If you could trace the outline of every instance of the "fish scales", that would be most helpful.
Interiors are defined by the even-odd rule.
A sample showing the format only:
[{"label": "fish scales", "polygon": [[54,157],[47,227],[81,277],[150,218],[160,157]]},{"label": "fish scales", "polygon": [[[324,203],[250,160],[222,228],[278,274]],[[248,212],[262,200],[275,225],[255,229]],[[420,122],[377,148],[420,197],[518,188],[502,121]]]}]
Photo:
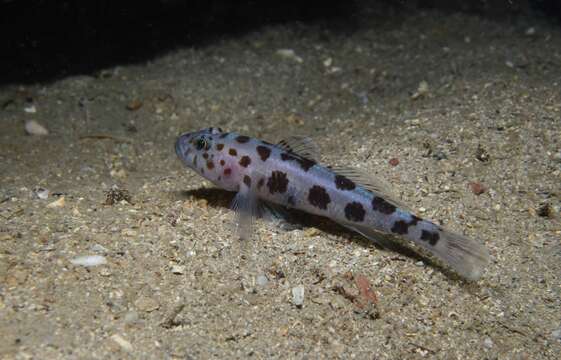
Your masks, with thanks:
[{"label": "fish scales", "polygon": [[[176,141],[176,153],[185,164],[220,188],[237,193],[233,206],[242,216],[239,221],[255,216],[260,203],[271,203],[326,217],[375,241],[377,232],[385,232],[411,241],[427,250],[452,267],[465,278],[474,280],[480,277],[488,259],[487,249],[477,241],[449,231],[430,221],[419,217],[405,209],[383,192],[375,190],[352,177],[320,164],[311,155],[313,144],[307,137],[296,141],[283,141],[273,144],[233,132],[224,132],[218,128],[210,128],[199,131],[182,134]],[[245,231],[251,231],[249,227],[245,227]]]}]

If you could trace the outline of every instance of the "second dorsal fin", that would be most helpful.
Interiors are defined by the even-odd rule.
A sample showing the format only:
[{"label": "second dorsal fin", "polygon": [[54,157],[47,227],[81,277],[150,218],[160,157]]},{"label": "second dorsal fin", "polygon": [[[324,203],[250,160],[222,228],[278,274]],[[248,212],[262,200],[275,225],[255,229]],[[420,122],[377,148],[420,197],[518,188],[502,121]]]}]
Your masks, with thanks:
[{"label": "second dorsal fin", "polygon": [[388,202],[403,210],[412,211],[411,208],[398,199],[391,187],[391,185],[385,180],[381,178],[375,177],[368,173],[359,169],[342,166],[335,166],[330,168],[335,173],[346,177],[365,189],[370,191],[383,198]]},{"label": "second dorsal fin", "polygon": [[320,155],[319,148],[311,138],[304,136],[291,136],[278,142],[277,145],[284,150],[301,156],[310,160],[319,161],[320,159]]}]

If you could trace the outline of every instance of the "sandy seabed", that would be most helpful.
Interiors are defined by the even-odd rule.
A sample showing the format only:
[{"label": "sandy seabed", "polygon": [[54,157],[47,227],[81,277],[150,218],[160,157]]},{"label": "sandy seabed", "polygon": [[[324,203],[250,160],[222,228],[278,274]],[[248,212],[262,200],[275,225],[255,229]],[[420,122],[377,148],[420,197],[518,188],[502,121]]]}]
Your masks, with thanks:
[{"label": "sandy seabed", "polygon": [[[561,183],[561,29],[533,19],[494,21],[473,15],[421,12],[390,21],[366,13],[353,32],[343,32],[310,24],[288,24],[272,26],[196,48],[177,50],[144,64],[111,67],[94,76],[72,76],[47,84],[0,88],[0,235],[0,357],[6,359],[111,358],[203,359],[207,358],[554,359],[561,353],[561,228],[559,218]],[[389,181],[400,198],[421,215],[487,244],[492,260],[480,282],[467,283],[425,256],[379,248],[356,235],[320,219],[289,227],[259,220],[257,239],[243,243],[233,237],[232,194],[217,189],[182,166],[172,148],[179,132],[217,126],[274,142],[292,134],[309,135],[319,144],[325,164],[356,166]],[[50,130],[47,136],[26,136],[23,123],[33,119]],[[71,262],[84,255],[101,255],[106,263],[92,268]],[[130,202],[117,197],[113,205],[107,204],[107,192],[115,185],[128,191]],[[360,285],[367,281],[377,300],[368,302]],[[294,288],[304,288],[303,306],[293,304]]]}]

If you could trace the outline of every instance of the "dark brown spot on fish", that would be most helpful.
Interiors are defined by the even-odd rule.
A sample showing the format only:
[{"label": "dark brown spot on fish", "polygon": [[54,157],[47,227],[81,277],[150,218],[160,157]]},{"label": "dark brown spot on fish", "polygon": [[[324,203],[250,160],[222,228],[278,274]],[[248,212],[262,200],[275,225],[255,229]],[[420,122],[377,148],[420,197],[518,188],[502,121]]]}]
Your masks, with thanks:
[{"label": "dark brown spot on fish", "polygon": [[223,172],[224,176],[228,176],[231,175],[232,170],[230,169],[232,168],[225,168]]},{"label": "dark brown spot on fish", "polygon": [[229,155],[233,156],[237,156],[237,152],[236,149],[230,148],[229,151]]},{"label": "dark brown spot on fish", "polygon": [[256,149],[262,161],[266,161],[270,155],[271,154],[271,150],[270,148],[265,146],[260,145],[256,147]]},{"label": "dark brown spot on fish", "polygon": [[219,152],[220,151],[224,148],[224,144],[220,143],[219,142],[216,146],[216,148]]},{"label": "dark brown spot on fish", "polygon": [[204,159],[208,159],[209,157],[208,153],[204,152],[206,153],[202,153],[204,154],[202,155]]},{"label": "dark brown spot on fish", "polygon": [[411,220],[408,222],[401,220],[395,222],[391,230],[393,232],[397,234],[407,234],[408,232],[408,228],[411,226],[416,226],[416,224],[420,221],[422,221],[422,219],[414,215],[411,215]]},{"label": "dark brown spot on fish", "polygon": [[273,171],[268,179],[267,184],[268,189],[271,194],[278,193],[285,193],[287,190],[287,186],[289,182],[287,178],[287,174],[285,172],[277,171]]},{"label": "dark brown spot on fish", "polygon": [[398,234],[402,235],[408,233],[408,223],[402,220],[400,220],[395,222],[391,229],[392,232]]},{"label": "dark brown spot on fish", "polygon": [[264,178],[260,178],[257,184],[257,188],[260,189],[264,184]]},{"label": "dark brown spot on fish", "polygon": [[335,178],[335,184],[337,189],[344,190],[351,190],[355,189],[356,186],[354,182],[346,177],[342,175],[336,175]]},{"label": "dark brown spot on fish", "polygon": [[247,175],[245,175],[243,179],[244,184],[249,188],[251,187],[251,178]]},{"label": "dark brown spot on fish", "polygon": [[422,230],[420,239],[429,242],[429,244],[433,246],[437,244],[439,240],[439,236],[438,232],[433,232],[425,230]]},{"label": "dark brown spot on fish", "polygon": [[226,138],[229,134],[227,131],[226,133],[222,133],[219,137],[221,139]]},{"label": "dark brown spot on fish", "polygon": [[207,162],[207,168],[210,170],[214,168],[214,162],[210,160],[208,161]]},{"label": "dark brown spot on fish", "polygon": [[244,156],[240,159],[239,164],[243,167],[247,167],[249,166],[251,162],[251,158],[248,156]]},{"label": "dark brown spot on fish", "polygon": [[221,166],[224,166],[225,164],[225,160],[221,159],[219,163],[220,163]]},{"label": "dark brown spot on fish", "polygon": [[316,162],[312,160],[307,159],[295,154],[289,153],[281,153],[281,159],[284,161],[294,161],[298,162],[302,169],[307,172],[308,170],[316,164]]},{"label": "dark brown spot on fish", "polygon": [[396,209],[396,207],[384,199],[380,197],[375,196],[372,201],[372,206],[373,210],[388,215],[393,213]]},{"label": "dark brown spot on fish", "polygon": [[248,136],[240,135],[236,137],[235,140],[240,143],[245,143],[249,142],[250,138]]},{"label": "dark brown spot on fish", "polygon": [[346,205],[344,210],[345,214],[345,216],[348,220],[356,222],[360,222],[364,221],[365,213],[365,211],[361,203],[355,202],[351,202]]},{"label": "dark brown spot on fish", "polygon": [[310,204],[318,208],[325,210],[327,209],[327,206],[331,201],[329,194],[326,191],[324,187],[317,185],[313,185],[309,190],[308,196],[308,200]]},{"label": "dark brown spot on fish", "polygon": [[217,180],[220,181],[221,181],[221,176],[218,176]]},{"label": "dark brown spot on fish", "polygon": [[288,196],[287,201],[288,205],[291,206],[295,206],[295,200],[293,196]]},{"label": "dark brown spot on fish", "polygon": [[414,215],[412,215],[411,218],[412,218],[410,222],[409,221],[408,226],[414,226],[420,221],[422,221],[422,219]]},{"label": "dark brown spot on fish", "polygon": [[202,166],[200,169],[201,174],[204,174],[204,169]]}]

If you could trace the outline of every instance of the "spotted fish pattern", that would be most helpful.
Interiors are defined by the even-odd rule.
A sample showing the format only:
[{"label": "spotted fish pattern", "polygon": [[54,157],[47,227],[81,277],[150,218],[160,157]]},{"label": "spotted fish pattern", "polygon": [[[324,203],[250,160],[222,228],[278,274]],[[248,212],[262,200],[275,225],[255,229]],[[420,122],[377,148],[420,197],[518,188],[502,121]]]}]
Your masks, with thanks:
[{"label": "spotted fish pattern", "polygon": [[[472,280],[478,279],[488,261],[488,253],[484,246],[472,239],[449,231],[430,221],[419,217],[402,207],[388,195],[372,187],[351,172],[341,171],[319,164],[315,158],[314,145],[308,138],[291,138],[275,144],[232,132],[225,132],[218,128],[209,128],[200,131],[185,133],[178,137],[175,145],[176,153],[183,163],[219,187],[237,193],[232,207],[240,214],[240,222],[250,222],[262,202],[301,210],[313,214],[327,217],[375,241],[377,232],[389,233],[413,242],[422,247],[449,265],[465,278]],[[243,231],[251,231],[246,225]]]}]

